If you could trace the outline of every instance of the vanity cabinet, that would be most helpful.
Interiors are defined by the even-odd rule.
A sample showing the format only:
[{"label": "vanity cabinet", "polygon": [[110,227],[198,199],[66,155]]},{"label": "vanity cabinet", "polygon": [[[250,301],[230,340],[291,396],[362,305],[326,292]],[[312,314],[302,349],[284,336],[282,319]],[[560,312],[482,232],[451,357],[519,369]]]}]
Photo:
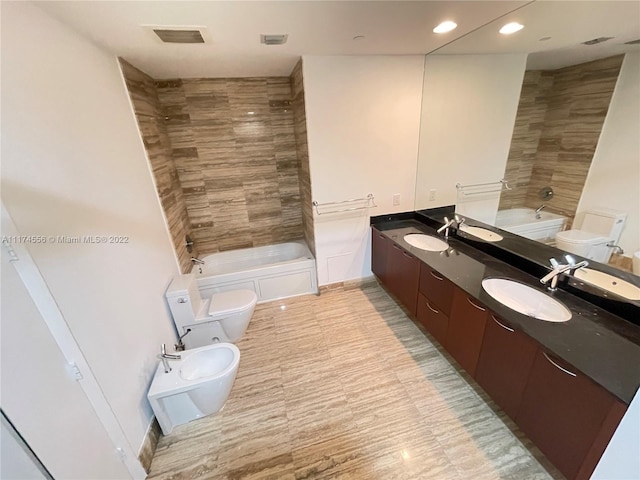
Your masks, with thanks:
[{"label": "vanity cabinet", "polygon": [[387,260],[385,264],[385,273],[383,281],[390,292],[406,307],[414,318],[416,313],[421,261],[393,242],[390,242],[387,252]]},{"label": "vanity cabinet", "polygon": [[446,349],[470,375],[474,377],[482,343],[487,317],[487,309],[476,300],[459,288],[455,288],[454,291],[445,344]]},{"label": "vanity cabinet", "polygon": [[569,479],[587,479],[591,474],[624,413],[625,407],[615,397],[581,373],[544,350],[540,348],[536,354],[516,419],[517,424],[557,468]]},{"label": "vanity cabinet", "polygon": [[522,332],[514,329],[504,320],[489,312],[484,332],[483,340],[476,370],[475,379],[505,413],[515,420],[521,403],[527,382],[538,348],[538,343]]},{"label": "vanity cabinet", "polygon": [[385,284],[387,283],[386,274],[386,266],[389,246],[391,242],[378,230],[372,227],[372,257],[371,264],[372,272]]},{"label": "vanity cabinet", "polygon": [[453,294],[455,288],[452,282],[451,282],[425,264],[422,264],[420,270],[419,292],[417,310],[417,318],[429,332],[441,345],[445,344]]}]

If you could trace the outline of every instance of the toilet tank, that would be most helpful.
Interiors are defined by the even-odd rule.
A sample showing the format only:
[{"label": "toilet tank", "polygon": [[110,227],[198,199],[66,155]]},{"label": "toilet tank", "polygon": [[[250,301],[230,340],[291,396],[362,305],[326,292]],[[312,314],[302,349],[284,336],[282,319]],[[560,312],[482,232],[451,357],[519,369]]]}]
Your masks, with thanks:
[{"label": "toilet tank", "polygon": [[623,230],[627,214],[623,212],[607,209],[593,209],[584,212],[581,224],[579,228],[580,230],[603,236],[613,241],[614,243],[618,241]]},{"label": "toilet tank", "polygon": [[202,307],[202,300],[199,293],[197,285],[197,280],[193,274],[182,274],[174,277],[165,294],[168,303],[176,326],[179,327],[193,323],[198,313]]}]

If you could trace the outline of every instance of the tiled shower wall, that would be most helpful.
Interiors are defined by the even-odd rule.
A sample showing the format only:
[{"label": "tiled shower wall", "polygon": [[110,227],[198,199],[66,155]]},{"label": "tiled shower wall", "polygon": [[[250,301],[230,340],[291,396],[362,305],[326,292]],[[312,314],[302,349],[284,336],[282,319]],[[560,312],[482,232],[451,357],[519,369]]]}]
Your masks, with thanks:
[{"label": "tiled shower wall", "polygon": [[[545,202],[548,210],[569,217],[569,227],[573,221],[607,112],[623,59],[621,55],[551,71],[532,71],[526,73],[505,176],[514,190],[501,195],[500,209],[523,207],[536,208]],[[550,200],[542,201],[538,193],[545,186],[551,187],[556,195]]]},{"label": "tiled shower wall", "polygon": [[294,118],[294,123],[297,151],[297,156],[299,163],[299,180],[302,210],[302,221],[304,237],[306,242],[315,257],[315,243],[313,217],[312,194],[310,176],[310,169],[307,138],[305,101],[304,90],[302,64],[302,58],[294,68],[290,78],[292,91]]},{"label": "tiled shower wall", "polygon": [[183,79],[156,81],[156,86],[177,169],[194,238],[201,254],[265,245],[303,238],[303,233],[297,158],[290,79],[286,77],[268,78],[208,79]]},{"label": "tiled shower wall", "polygon": [[122,70],[134,109],[136,117],[155,181],[158,195],[167,220],[174,248],[177,254],[181,270],[186,273],[191,269],[190,256],[199,254],[197,251],[187,252],[185,244],[185,237],[190,231],[189,219],[177,171],[172,157],[171,146],[164,123],[159,100],[156,91],[154,80],[143,72],[121,59]]}]

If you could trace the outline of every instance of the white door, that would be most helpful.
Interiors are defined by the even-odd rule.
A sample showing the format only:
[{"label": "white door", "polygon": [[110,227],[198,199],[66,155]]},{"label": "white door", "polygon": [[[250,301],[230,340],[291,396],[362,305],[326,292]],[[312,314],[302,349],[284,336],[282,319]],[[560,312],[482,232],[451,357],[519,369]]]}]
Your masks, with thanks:
[{"label": "white door", "polygon": [[[25,286],[12,264],[6,247],[2,245],[1,276],[1,376],[0,403],[3,411],[38,458],[56,479],[131,479],[130,474],[114,445],[67,362]],[[12,460],[3,457],[3,463]]]}]

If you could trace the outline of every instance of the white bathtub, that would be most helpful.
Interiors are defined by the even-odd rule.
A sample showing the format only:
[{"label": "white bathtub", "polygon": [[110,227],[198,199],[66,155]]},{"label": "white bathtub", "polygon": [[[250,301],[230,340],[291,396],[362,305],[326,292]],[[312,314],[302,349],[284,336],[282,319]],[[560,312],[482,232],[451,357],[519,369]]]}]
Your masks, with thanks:
[{"label": "white bathtub", "polygon": [[501,210],[497,212],[495,226],[512,233],[534,240],[550,244],[555,243],[555,234],[565,229],[566,217],[549,212],[541,211],[539,220],[536,216],[535,210],[528,208],[516,208],[514,209]]},{"label": "white bathtub", "polygon": [[196,277],[201,297],[206,298],[215,293],[238,289],[251,289],[257,294],[259,303],[305,294],[318,292],[315,259],[303,241],[285,243],[223,252],[202,257],[205,263],[200,274],[200,269],[197,265],[191,270]]}]

